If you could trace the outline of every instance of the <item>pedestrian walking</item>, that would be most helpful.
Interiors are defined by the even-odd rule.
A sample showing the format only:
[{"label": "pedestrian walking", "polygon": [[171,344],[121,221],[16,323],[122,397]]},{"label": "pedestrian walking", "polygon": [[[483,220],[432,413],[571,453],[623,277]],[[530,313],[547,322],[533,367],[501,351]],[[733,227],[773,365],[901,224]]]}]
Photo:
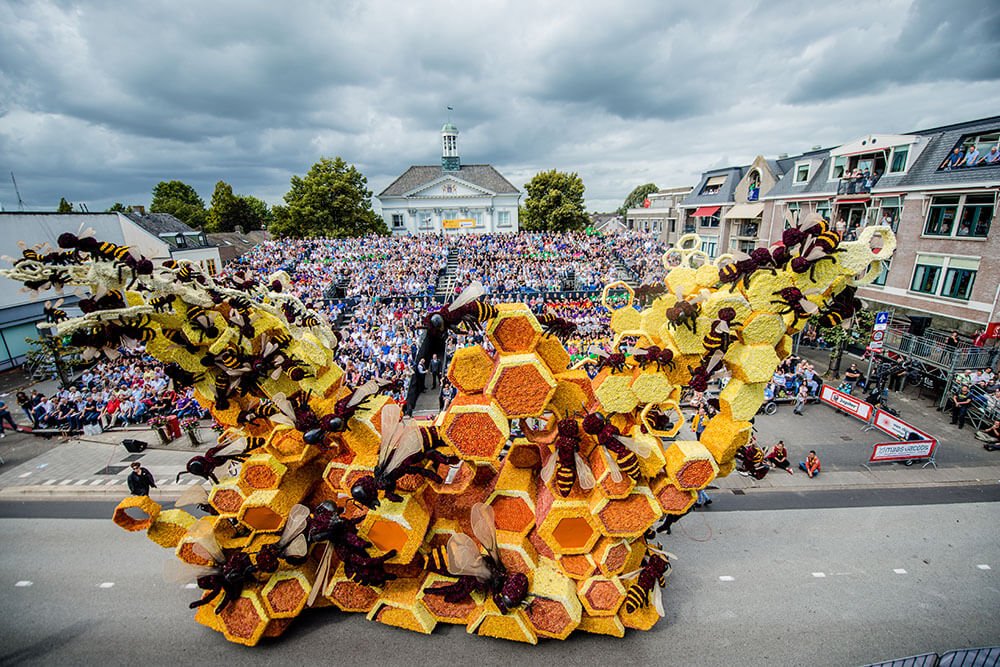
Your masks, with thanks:
[{"label": "pedestrian walking", "polygon": [[426,359],[422,358],[418,362],[417,371],[419,392],[422,393],[426,390],[426,377],[428,370]]},{"label": "pedestrian walking", "polygon": [[136,461],[131,464],[132,471],[127,478],[127,484],[132,495],[137,496],[148,496],[150,488],[157,488],[154,478],[148,469],[142,467],[140,463]]},{"label": "pedestrian walking", "polygon": [[799,387],[799,388],[795,398],[793,412],[799,416],[803,416],[803,410],[808,394],[808,387],[804,384]]},{"label": "pedestrian walking", "polygon": [[711,504],[712,500],[704,490],[699,489],[697,492],[697,499],[694,505],[696,507],[706,506]]},{"label": "pedestrian walking", "polygon": [[18,430],[16,425],[9,410],[4,402],[0,400],[0,438],[5,437],[5,433],[3,425],[6,421],[15,432]]}]

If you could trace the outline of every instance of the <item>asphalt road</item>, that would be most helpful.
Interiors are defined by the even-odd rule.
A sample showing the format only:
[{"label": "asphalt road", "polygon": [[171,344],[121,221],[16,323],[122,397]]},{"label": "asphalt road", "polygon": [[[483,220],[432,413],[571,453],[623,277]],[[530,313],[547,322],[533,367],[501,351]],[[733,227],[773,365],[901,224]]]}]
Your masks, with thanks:
[{"label": "asphalt road", "polygon": [[0,519],[0,590],[8,591],[0,597],[0,664],[162,664],[193,663],[292,664],[437,664],[449,660],[461,663],[566,665],[608,663],[764,664],[768,665],[857,664],[932,651],[1000,643],[996,611],[1000,606],[999,504],[992,502],[747,512],[711,511],[688,518],[663,544],[679,557],[664,593],[668,616],[651,632],[631,632],[622,640],[576,633],[566,642],[546,641],[535,647],[468,636],[462,627],[440,626],[428,637],[366,621],[361,615],[322,610],[305,613],[280,640],[249,649],[227,643],[221,636],[194,623],[187,605],[198,592],[163,583],[159,572],[168,554],[139,534],[129,535],[104,520]]}]

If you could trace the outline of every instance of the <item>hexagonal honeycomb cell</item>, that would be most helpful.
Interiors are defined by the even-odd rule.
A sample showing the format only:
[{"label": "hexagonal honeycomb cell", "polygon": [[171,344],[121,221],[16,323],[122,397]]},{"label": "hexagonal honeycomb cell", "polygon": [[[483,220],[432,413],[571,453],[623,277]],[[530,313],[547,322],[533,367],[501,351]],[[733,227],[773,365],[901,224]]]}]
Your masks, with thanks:
[{"label": "hexagonal honeycomb cell", "polygon": [[682,514],[688,510],[698,497],[696,491],[680,489],[665,475],[653,481],[651,489],[660,506],[665,513],[677,515]]},{"label": "hexagonal honeycomb cell", "polygon": [[613,577],[623,572],[624,567],[630,553],[629,543],[625,539],[619,538],[611,538],[602,536],[595,545],[592,553],[601,574],[605,577]]},{"label": "hexagonal honeycomb cell", "polygon": [[752,424],[748,421],[734,421],[724,413],[719,413],[710,419],[699,440],[712,454],[718,464],[723,464],[733,459],[737,450],[748,442],[751,435]]},{"label": "hexagonal honeycomb cell", "polygon": [[288,570],[274,573],[265,584],[261,592],[261,597],[270,618],[293,618],[299,614],[304,607],[312,587],[311,579],[304,572],[297,570]]},{"label": "hexagonal honeycomb cell", "polygon": [[755,416],[764,400],[764,392],[767,382],[749,384],[733,377],[719,395],[720,407],[735,421],[748,421]]},{"label": "hexagonal honeycomb cell", "polygon": [[626,590],[617,577],[591,577],[579,583],[579,599],[587,613],[593,616],[611,616],[617,614],[619,608],[624,601]]},{"label": "hexagonal honeycomb cell", "polygon": [[743,323],[743,327],[740,333],[740,337],[744,344],[765,344],[773,347],[785,334],[787,326],[781,316],[772,313],[762,312],[755,312]]},{"label": "hexagonal honeycomb cell", "polygon": [[557,556],[556,561],[559,567],[560,571],[570,578],[577,580],[582,580],[592,576],[597,569],[597,565],[591,553],[580,553],[578,554],[564,554]]},{"label": "hexagonal honeycomb cell", "polygon": [[517,418],[539,415],[556,389],[556,381],[547,367],[538,356],[532,353],[504,356],[499,359],[493,374],[486,388],[486,394],[492,396],[508,418]]},{"label": "hexagonal honeycomb cell", "polygon": [[630,331],[638,329],[641,324],[641,317],[639,312],[633,306],[624,306],[613,311],[611,315],[610,327],[617,332]]},{"label": "hexagonal honeycomb cell", "polygon": [[667,377],[659,373],[645,372],[637,375],[630,385],[632,392],[636,397],[639,404],[658,403],[666,402],[674,388]]},{"label": "hexagonal honeycomb cell", "polygon": [[220,515],[235,518],[246,499],[246,495],[238,478],[226,478],[213,487],[209,495],[209,502]]},{"label": "hexagonal honeycomb cell", "polygon": [[588,552],[600,535],[597,523],[591,513],[586,500],[556,498],[544,485],[539,485],[536,503],[537,531],[539,536],[554,554],[576,554]]},{"label": "hexagonal honeycomb cell", "polygon": [[519,353],[531,351],[535,346],[542,333],[542,329],[536,318],[524,304],[501,304],[497,306],[499,312],[497,317],[490,321],[487,327],[487,334],[496,349],[502,353]]},{"label": "hexagonal honeycomb cell", "polygon": [[726,358],[735,377],[747,383],[758,383],[770,381],[780,361],[772,345],[756,344],[751,345],[733,346],[735,348],[726,354]]},{"label": "hexagonal honeycomb cell", "polygon": [[459,396],[454,399],[441,427],[438,431],[443,440],[454,448],[459,456],[469,461],[488,462],[495,460],[509,436],[509,422],[498,404],[490,396]]},{"label": "hexagonal honeycomb cell", "polygon": [[644,486],[636,486],[626,498],[620,499],[606,499],[598,504],[594,513],[601,527],[601,532],[607,536],[630,537],[638,537],[651,527],[662,514],[661,509],[649,489]]},{"label": "hexagonal honeycomb cell", "polygon": [[160,512],[161,506],[147,496],[129,496],[122,500],[113,512],[113,522],[120,527],[128,531],[133,532],[144,530],[151,527]]},{"label": "hexagonal honeycomb cell", "polygon": [[534,575],[531,589],[533,600],[526,613],[538,636],[560,639],[565,639],[577,626],[581,620],[582,608],[577,595],[577,588],[574,582],[559,572],[549,561],[545,561],[538,568]]},{"label": "hexagonal honeycomb cell", "polygon": [[491,356],[480,346],[470,346],[455,350],[448,371],[448,379],[461,393],[472,394],[482,392],[493,372],[494,362]]},{"label": "hexagonal honeycomb cell", "polygon": [[446,602],[443,595],[428,593],[430,589],[441,587],[455,583],[455,578],[429,572],[418,598],[437,621],[449,623],[466,624],[470,621],[473,614],[484,601],[483,594],[477,591],[473,591],[468,598],[456,603]]},{"label": "hexagonal honeycomb cell", "polygon": [[535,348],[535,351],[553,373],[560,373],[566,371],[570,363],[570,358],[565,348],[558,338],[552,335],[546,335],[541,336]]},{"label": "hexagonal honeycomb cell", "polygon": [[280,483],[283,476],[288,468],[271,455],[266,453],[253,455],[245,461],[241,467],[239,478],[242,485],[247,491],[276,488]]},{"label": "hexagonal honeycomb cell", "polygon": [[636,376],[633,372],[615,373],[611,369],[603,368],[593,380],[594,395],[605,411],[611,412],[624,413],[630,412],[636,408],[639,401],[631,389],[631,385]]},{"label": "hexagonal honeycomb cell", "polygon": [[696,441],[674,441],[665,452],[666,466],[666,471],[671,480],[680,488],[685,490],[702,489],[714,479],[718,470],[716,463],[708,449]]},{"label": "hexagonal honeycomb cell", "polygon": [[223,632],[227,639],[232,642],[253,646],[259,641],[269,620],[266,612],[256,590],[245,587],[239,598],[225,607],[219,616]]},{"label": "hexagonal honeycomb cell", "polygon": [[174,549],[196,520],[192,515],[181,509],[172,509],[159,512],[147,530],[147,537],[154,542],[165,548]]}]

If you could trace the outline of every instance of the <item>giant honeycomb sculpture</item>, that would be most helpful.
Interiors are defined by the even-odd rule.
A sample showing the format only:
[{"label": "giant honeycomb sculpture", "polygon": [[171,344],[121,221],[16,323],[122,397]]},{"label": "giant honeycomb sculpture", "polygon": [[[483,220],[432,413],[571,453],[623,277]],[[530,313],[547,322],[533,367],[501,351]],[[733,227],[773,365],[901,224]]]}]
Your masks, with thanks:
[{"label": "giant honeycomb sculpture", "polygon": [[[339,336],[287,289],[288,277],[279,271],[262,284],[238,275],[218,282],[184,260],[157,267],[119,247],[68,233],[58,238],[59,250],[28,249],[4,275],[38,291],[84,288],[83,317],[68,318],[54,305],[45,310],[58,332],[93,354],[115,354],[116,348],[144,343],[148,352],[167,363],[174,384],[194,386],[197,399],[224,428],[218,445],[189,463],[187,471],[213,483],[194,487],[169,511],[148,498],[125,498],[115,512],[113,521],[128,531],[140,531],[177,556],[170,576],[195,578],[203,593],[194,618],[234,642],[250,645],[281,634],[297,616],[312,607],[333,606],[380,623],[430,634],[438,623],[462,624],[472,633],[532,643],[541,638],[565,639],[575,630],[623,637],[627,628],[649,630],[663,614],[657,580],[670,564],[646,537],[665,517],[683,515],[695,502],[696,492],[733,469],[733,456],[748,441],[766,381],[790,350],[790,339],[814,312],[830,323],[849,319],[857,306],[854,290],[877,276],[896,245],[889,227],[865,227],[857,241],[843,242],[819,219],[791,220],[781,242],[752,254],[707,261],[696,235],[685,236],[663,258],[668,271],[662,294],[639,310],[627,285],[608,285],[629,298],[613,315],[614,354],[573,367],[556,334],[566,323],[533,314],[522,304],[489,304],[469,293],[427,317],[428,337],[447,336],[449,330],[482,325],[496,352],[474,347],[457,351],[447,372],[460,393],[434,421],[409,422],[377,384],[350,388],[333,359]],[[681,389],[701,390],[719,372],[732,376],[700,440],[678,440]]]}]

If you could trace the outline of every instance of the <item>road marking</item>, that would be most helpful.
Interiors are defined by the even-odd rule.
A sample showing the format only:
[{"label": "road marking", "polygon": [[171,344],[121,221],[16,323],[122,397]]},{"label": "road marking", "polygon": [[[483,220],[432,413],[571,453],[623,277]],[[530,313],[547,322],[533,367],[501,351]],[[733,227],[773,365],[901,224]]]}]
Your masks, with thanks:
[{"label": "road marking", "polygon": [[76,481],[74,485],[79,486],[87,483],[87,480],[83,479],[85,480],[80,480]]},{"label": "road marking", "polygon": [[22,580],[15,583],[15,587],[29,587],[33,585],[33,582],[28,580]]},{"label": "road marking", "polygon": [[32,474],[29,470],[28,472],[23,473],[18,476],[20,478],[25,478],[31,475]]},{"label": "road marking", "polygon": [[98,587],[103,589],[107,589],[111,588],[115,585],[114,582],[104,582],[100,584],[99,583]]},{"label": "road marking", "polygon": [[813,572],[812,575],[815,578],[825,578],[826,574],[822,572]]},{"label": "road marking", "polygon": [[93,481],[90,484],[90,486],[95,486],[103,483],[104,481],[105,480],[98,479]]},{"label": "road marking", "polygon": [[109,486],[117,484],[121,480],[117,479],[109,479],[107,485]]},{"label": "road marking", "polygon": [[901,568],[897,568],[892,571],[897,574],[903,575],[908,574],[906,570]]},{"label": "road marking", "polygon": [[42,469],[48,466],[50,464],[46,463],[42,463],[38,465],[37,464],[36,469]]},{"label": "road marking", "polygon": [[992,568],[987,564],[977,564],[977,568],[981,570],[989,570]]},{"label": "road marking", "polygon": [[45,485],[50,485],[55,484],[57,480],[53,479],[49,479],[42,484]]},{"label": "road marking", "polygon": [[721,576],[719,576],[719,580],[724,582],[728,582],[736,580],[733,576],[725,575]]},{"label": "road marking", "polygon": [[194,589],[198,587],[196,583],[188,583],[184,585],[185,590],[186,589]]},{"label": "road marking", "polygon": [[67,479],[69,480],[64,480],[59,483],[59,485],[67,485],[72,483],[74,481],[71,479]]}]

